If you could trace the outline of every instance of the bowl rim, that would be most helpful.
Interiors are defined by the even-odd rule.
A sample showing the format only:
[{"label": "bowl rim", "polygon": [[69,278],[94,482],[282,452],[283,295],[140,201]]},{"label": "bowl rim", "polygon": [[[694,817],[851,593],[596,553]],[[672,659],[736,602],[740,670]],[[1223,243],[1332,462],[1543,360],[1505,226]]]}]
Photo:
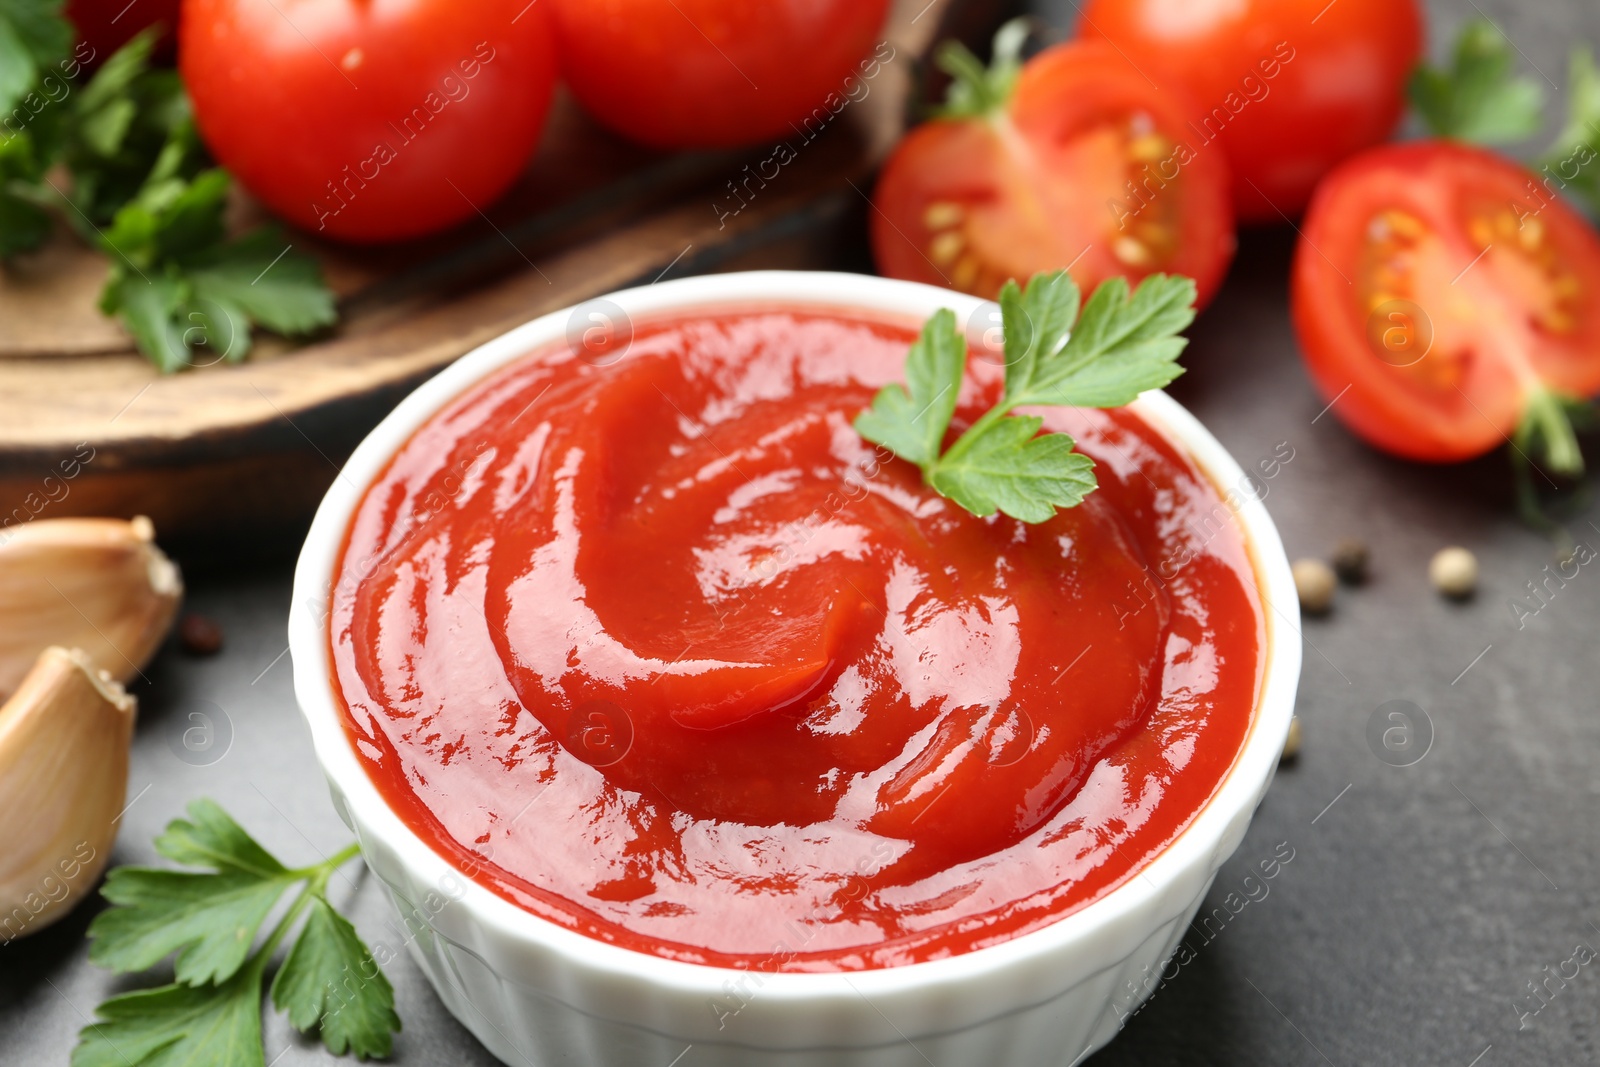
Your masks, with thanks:
[{"label": "bowl rim", "polygon": [[[952,308],[963,323],[991,301],[919,283],[837,272],[757,271],[697,276],[618,291],[540,316],[471,350],[410,393],[356,448],[320,504],[297,561],[288,631],[296,699],[310,728],[316,757],[362,835],[377,835],[421,884],[440,885],[453,876],[462,886],[452,904],[493,935],[522,947],[554,952],[565,964],[605,980],[640,981],[695,997],[723,997],[728,979],[748,976],[744,970],[665,958],[599,940],[541,918],[484,887],[425,843],[384,801],[359,760],[338,714],[324,611],[350,518],[367,487],[416,429],[455,398],[500,367],[565,337],[582,309],[620,310],[632,320],[702,307],[715,312],[762,304],[924,319],[940,308]],[[1214,482],[1242,532],[1255,572],[1264,615],[1266,654],[1250,728],[1229,772],[1184,830],[1122,882],[1097,899],[1042,927],[998,944],[930,961],[866,970],[830,972],[761,972],[761,1000],[772,1002],[839,997],[857,1000],[972,982],[1057,954],[1144,913],[1196,867],[1211,871],[1237,817],[1250,815],[1276,769],[1289,726],[1301,663],[1298,600],[1281,539],[1259,495],[1232,489],[1250,484],[1237,462],[1196,418],[1163,392],[1153,389],[1129,406],[1177,444]]]}]

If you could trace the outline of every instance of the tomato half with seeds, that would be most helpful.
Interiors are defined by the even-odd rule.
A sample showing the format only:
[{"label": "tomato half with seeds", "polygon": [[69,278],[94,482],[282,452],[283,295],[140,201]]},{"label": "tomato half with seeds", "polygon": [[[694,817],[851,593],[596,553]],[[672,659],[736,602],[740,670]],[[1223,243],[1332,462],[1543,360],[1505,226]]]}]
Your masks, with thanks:
[{"label": "tomato half with seeds", "polygon": [[1194,109],[1189,113],[1195,138],[1217,143],[1228,157],[1233,177],[1235,210],[1242,221],[1275,221],[1302,211],[1321,175],[1351,154],[1386,140],[1403,116],[1406,79],[1422,54],[1423,22],[1417,0],[1134,0],[1088,0],[1082,7],[1081,34],[1113,41],[1127,63],[1165,89],[1181,89]]},{"label": "tomato half with seeds", "polygon": [[875,193],[870,237],[879,269],[889,276],[951,287],[992,299],[1006,279],[1025,279],[1037,271],[1067,268],[1085,292],[1114,275],[1135,281],[1157,271],[1193,276],[1202,306],[1216,292],[1233,254],[1235,243],[1227,166],[1219,149],[1195,148],[1186,130],[1184,105],[1141,78],[1106,44],[1075,41],[1045,50],[1017,69],[1013,52],[1021,40],[1006,41],[1003,29],[992,68],[985,72],[968,53],[946,51],[942,59],[957,77],[945,114],[910,131],[887,161]]},{"label": "tomato half with seeds", "polygon": [[1600,392],[1600,239],[1586,221],[1521,165],[1486,151],[1452,142],[1422,141],[1371,149],[1331,173],[1310,203],[1294,262],[1291,297],[1294,322],[1309,370],[1339,419],[1376,447],[1409,459],[1442,462],[1470,459],[1515,438],[1523,452],[1540,451],[1551,470],[1571,474],[1581,470],[1581,459],[1564,408]]}]

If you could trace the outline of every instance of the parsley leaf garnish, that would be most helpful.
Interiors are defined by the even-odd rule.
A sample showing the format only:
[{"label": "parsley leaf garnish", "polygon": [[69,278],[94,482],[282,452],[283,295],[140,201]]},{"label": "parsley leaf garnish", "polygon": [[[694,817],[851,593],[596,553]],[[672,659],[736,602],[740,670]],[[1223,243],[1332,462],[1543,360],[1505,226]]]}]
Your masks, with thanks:
[{"label": "parsley leaf garnish", "polygon": [[1006,416],[968,431],[928,475],[929,485],[976,516],[990,516],[997,510],[1025,522],[1038,523],[1050,520],[1058,507],[1073,507],[1097,486],[1091,459],[1074,451],[1075,440],[1062,432],[1036,436],[1044,420],[1037,416]]},{"label": "parsley leaf garnish", "polygon": [[1410,99],[1429,129],[1437,136],[1483,144],[1503,144],[1530,136],[1539,130],[1544,96],[1541,84],[1531,77],[1515,75],[1512,44],[1494,23],[1484,18],[1468,21],[1459,34],[1448,69],[1422,64],[1413,72],[1409,86]]},{"label": "parsley leaf garnish", "polygon": [[1176,360],[1188,342],[1178,334],[1194,320],[1195,285],[1189,277],[1150,275],[1133,292],[1121,277],[1102,283],[1080,311],[1080,291],[1066,271],[1036,274],[1023,290],[1010,280],[999,293],[1006,368],[1002,397],[946,449],[941,448],[954,412],[966,364],[967,344],[948,308],[931,317],[907,355],[907,383],[885,385],[853,424],[860,435],[920,467],[929,486],[975,515],[986,518],[998,511],[1027,523],[1046,522],[1059,507],[1073,507],[1097,486],[1091,459],[1074,451],[1074,439],[1059,431],[1040,435],[1042,417],[1010,414],[1022,406],[1115,407],[1125,405],[1146,390],[1165,386],[1183,372]]},{"label": "parsley leaf garnish", "polygon": [[[260,1017],[264,975],[273,954],[303,914],[307,918],[271,985],[272,1001],[302,1033],[316,1030],[330,1052],[368,1057],[388,1056],[400,1021],[394,1010],[393,989],[353,926],[333,909],[325,893],[332,872],[357,853],[354,845],[314,866],[287,869],[212,801],[200,800],[188,806],[189,819],[174,820],[156,842],[157,851],[175,862],[204,870],[177,871],[144,867],[121,867],[111,871],[101,892],[114,906],[95,918],[89,929],[91,961],[117,972],[145,970],[176,951],[173,984],[112,997],[97,1008],[98,1021],[81,1031],[71,1067],[161,1067],[200,1063],[218,1067],[260,1067],[263,1061]],[[262,925],[286,891],[301,886],[290,906],[259,947],[254,946]]]},{"label": "parsley leaf garnish", "polygon": [[909,351],[906,365],[907,387],[892,383],[880,389],[870,409],[859,414],[853,425],[862,436],[927,470],[938,460],[946,428],[954,413],[967,356],[965,340],[957,330],[954,312],[943,308],[930,319]]}]

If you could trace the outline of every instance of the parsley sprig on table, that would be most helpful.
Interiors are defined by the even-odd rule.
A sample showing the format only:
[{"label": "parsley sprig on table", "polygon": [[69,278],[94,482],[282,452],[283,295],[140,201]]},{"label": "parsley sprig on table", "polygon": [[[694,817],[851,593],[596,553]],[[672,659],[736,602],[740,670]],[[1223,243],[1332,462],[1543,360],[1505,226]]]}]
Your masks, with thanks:
[{"label": "parsley sprig on table", "polygon": [[1582,201],[1592,215],[1600,215],[1600,71],[1588,46],[1573,48],[1569,62],[1567,118],[1550,146],[1535,164],[1535,169],[1554,176],[1564,188]]},{"label": "parsley sprig on table", "polygon": [[[17,120],[0,130],[0,257],[37,249],[50,235],[55,217],[107,256],[112,269],[99,303],[103,312],[120,318],[141,350],[163,373],[201,364],[241,361],[250,351],[255,324],[290,337],[309,333],[336,321],[333,295],[323,286],[319,267],[268,226],[230,241],[224,220],[230,176],[212,165],[196,132],[189,103],[178,74],[149,65],[157,31],[147,29],[114,55],[81,88],[56,75],[54,92],[46,93],[40,72],[57,53],[62,30],[69,44],[72,30],[49,0],[0,0],[0,68],[4,67],[7,27],[26,9],[39,27],[54,26],[51,48],[35,51],[28,82],[19,84]],[[0,76],[0,101],[10,83]]]},{"label": "parsley sprig on table", "polygon": [[886,385],[853,423],[863,437],[918,465],[931,488],[981,518],[1000,512],[1027,523],[1045,522],[1060,508],[1076,506],[1097,486],[1091,459],[1073,450],[1076,442],[1064,432],[1039,434],[1043,421],[1040,416],[1011,414],[1021,406],[1115,407],[1125,405],[1146,390],[1165,386],[1183,372],[1176,362],[1187,342],[1178,334],[1194,320],[1195,283],[1190,278],[1157,274],[1147,277],[1131,294],[1126,280],[1117,277],[1101,284],[1080,310],[1080,291],[1066,271],[1036,274],[1024,289],[1009,281],[999,295],[1006,366],[1002,397],[945,449],[942,445],[955,410],[967,360],[967,343],[950,309],[940,310],[926,324],[906,359],[906,384]]},{"label": "parsley sprig on table", "polygon": [[[276,950],[301,918],[306,919],[269,988],[273,1002],[301,1032],[317,1031],[330,1052],[368,1057],[387,1057],[401,1021],[395,1013],[392,987],[350,922],[335,912],[325,893],[333,871],[358,853],[354,845],[313,866],[287,869],[212,801],[199,799],[188,807],[189,818],[173,820],[154,844],[162,856],[198,871],[122,866],[109,874],[101,893],[115,906],[96,917],[89,930],[91,962],[118,972],[143,971],[176,952],[173,984],[112,997],[97,1008],[98,1020],[81,1031],[71,1067],[165,1067],[180,1064],[205,1064],[209,1067],[262,1067],[261,1002],[265,971]],[[287,890],[301,888],[282,917],[253,952],[260,928]]]},{"label": "parsley sprig on table", "polygon": [[[1409,99],[1428,130],[1437,136],[1489,146],[1520,142],[1537,134],[1542,125],[1546,93],[1539,78],[1517,72],[1515,48],[1499,27],[1489,19],[1474,19],[1465,24],[1457,37],[1448,66],[1419,65],[1409,84]],[[1529,164],[1529,168],[1554,180],[1555,186],[1579,199],[1593,215],[1600,215],[1600,71],[1588,46],[1579,45],[1570,53],[1567,117],[1548,147]]]},{"label": "parsley sprig on table", "polygon": [[1541,83],[1530,77],[1516,75],[1513,48],[1503,33],[1488,19],[1475,19],[1466,23],[1457,38],[1448,68],[1423,64],[1413,72],[1409,87],[1411,101],[1430,130],[1439,136],[1484,144],[1501,144],[1531,136],[1540,128],[1544,98]]}]

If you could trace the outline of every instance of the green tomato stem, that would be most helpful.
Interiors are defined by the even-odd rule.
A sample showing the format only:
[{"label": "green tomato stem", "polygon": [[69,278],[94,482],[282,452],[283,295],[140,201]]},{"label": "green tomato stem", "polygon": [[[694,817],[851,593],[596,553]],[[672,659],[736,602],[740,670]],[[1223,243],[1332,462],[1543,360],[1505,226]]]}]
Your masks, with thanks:
[{"label": "green tomato stem", "polygon": [[942,43],[935,55],[935,63],[954,79],[944,104],[934,114],[946,118],[988,118],[1003,111],[1010,99],[1022,67],[1021,52],[1029,31],[1029,22],[1022,17],[1005,23],[994,36],[991,62],[987,67],[961,42],[952,40]]},{"label": "green tomato stem", "polygon": [[1547,389],[1539,388],[1528,393],[1523,414],[1515,432],[1514,441],[1518,449],[1539,454],[1553,473],[1574,478],[1584,474],[1584,462],[1568,410],[1575,401]]}]

